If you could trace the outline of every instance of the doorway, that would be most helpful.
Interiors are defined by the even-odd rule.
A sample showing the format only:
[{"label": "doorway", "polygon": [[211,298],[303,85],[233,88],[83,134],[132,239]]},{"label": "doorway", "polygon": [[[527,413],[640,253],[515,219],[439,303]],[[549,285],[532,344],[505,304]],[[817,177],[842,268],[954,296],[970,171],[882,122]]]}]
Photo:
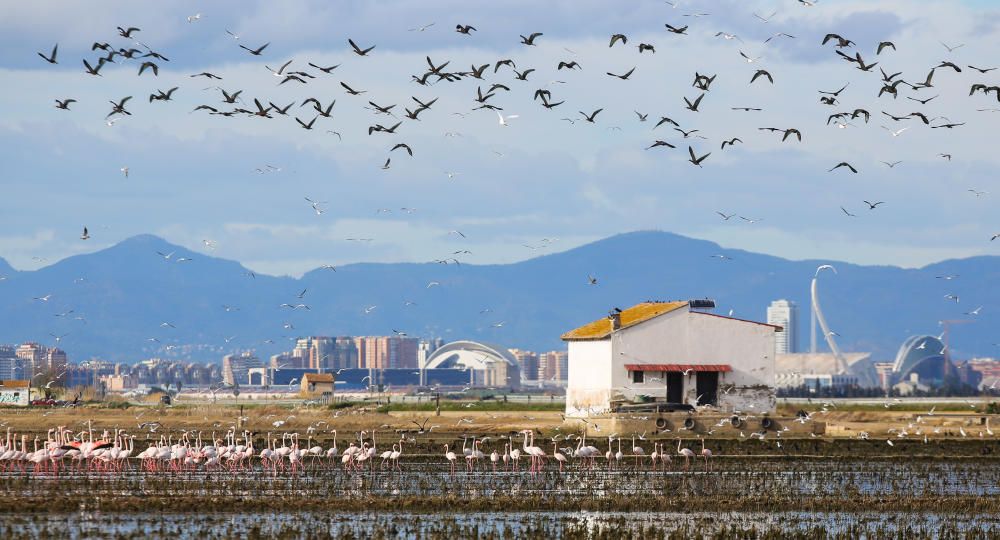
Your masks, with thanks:
[{"label": "doorway", "polygon": [[666,401],[669,403],[683,403],[683,376],[681,372],[666,372],[666,378],[667,386]]},{"label": "doorway", "polygon": [[696,388],[697,396],[699,396],[698,405],[717,405],[717,397],[719,374],[714,372],[696,372]]}]

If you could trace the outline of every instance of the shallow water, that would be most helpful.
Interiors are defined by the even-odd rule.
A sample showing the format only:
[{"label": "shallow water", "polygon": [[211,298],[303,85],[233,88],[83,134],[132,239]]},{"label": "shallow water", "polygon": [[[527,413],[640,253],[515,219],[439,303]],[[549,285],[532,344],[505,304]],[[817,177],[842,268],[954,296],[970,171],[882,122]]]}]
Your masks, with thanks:
[{"label": "shallow water", "polygon": [[311,512],[290,512],[259,514],[126,514],[83,511],[69,514],[0,515],[0,534],[4,538],[35,538],[56,537],[73,539],[115,537],[120,538],[165,538],[178,539],[215,537],[286,538],[309,538],[331,536],[341,538],[579,538],[598,537],[621,538],[686,538],[699,534],[711,538],[745,537],[816,538],[869,538],[890,536],[907,538],[953,536],[990,538],[1000,534],[1000,516],[959,514],[869,513],[659,513],[581,512],[452,514],[367,513],[359,514]]}]

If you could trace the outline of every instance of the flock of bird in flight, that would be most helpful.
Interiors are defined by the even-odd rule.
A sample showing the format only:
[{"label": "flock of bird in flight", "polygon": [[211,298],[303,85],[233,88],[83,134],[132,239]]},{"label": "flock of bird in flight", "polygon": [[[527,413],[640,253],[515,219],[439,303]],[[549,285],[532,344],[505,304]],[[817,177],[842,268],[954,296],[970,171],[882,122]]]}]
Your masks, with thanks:
[{"label": "flock of bird in flight", "polygon": [[[918,110],[940,96],[923,96],[934,84],[937,73],[986,75],[998,68],[964,65],[945,60],[929,67],[926,76],[907,79],[885,66],[898,47],[889,40],[872,44],[873,57],[863,52],[865,48],[846,36],[831,31],[820,41],[853,68],[872,74],[872,93],[880,99],[890,99],[894,106],[901,96],[918,109],[903,115],[880,111],[888,125],[880,125],[894,138],[922,125],[930,129],[953,130],[966,124],[941,116],[933,117]],[[513,84],[530,83],[532,74],[543,68],[520,66],[514,58],[503,58],[462,69],[447,60],[433,60],[429,55],[419,73],[409,77],[414,84],[427,88],[442,84],[476,81],[471,111],[489,110],[495,112],[499,127],[507,127],[521,115],[505,113],[499,96],[516,90]],[[325,66],[307,61],[307,69],[293,67],[297,60],[293,59],[264,65],[277,84],[306,86],[319,77],[336,77],[346,96],[362,99],[375,117],[366,130],[369,136],[403,135],[405,122],[418,122],[422,115],[431,114],[439,97],[412,97],[413,104],[381,103],[372,94],[377,92],[347,81],[340,64]],[[244,116],[271,119],[287,116],[305,131],[321,128],[332,119],[337,101],[311,97],[281,105],[267,98],[244,96],[244,90],[219,88],[221,102],[197,105],[193,111],[223,117]],[[137,63],[137,77],[158,77],[162,66],[171,60],[141,41],[142,29],[133,26],[117,27],[121,45],[98,40],[90,48],[98,57],[82,60],[85,73],[99,78],[107,64]],[[648,112],[635,111],[635,122],[653,124],[654,139],[645,150],[676,150],[683,141],[707,140],[698,128],[683,125],[667,114],[650,120]],[[847,129],[860,119],[867,125],[877,113],[851,105],[840,111],[849,83],[836,90],[818,90],[818,104],[836,109],[828,115],[825,124]],[[685,110],[699,113],[719,74],[694,72],[691,85],[698,95],[682,97]],[[533,99],[544,109],[568,108],[566,97],[557,98],[551,87],[566,81],[552,81],[534,90]],[[631,41],[626,33],[614,33],[608,40],[609,49],[635,47],[638,55],[656,55],[656,44]],[[805,142],[802,128],[762,126],[758,132],[780,135],[780,142],[794,144]],[[128,108],[132,95],[110,100],[111,107],[105,119],[111,125],[120,118],[134,114]],[[266,58],[270,43],[246,45],[239,34],[226,32],[248,56]],[[389,169],[398,150],[413,158],[415,151],[410,142],[393,140],[381,169]],[[700,168],[707,165],[714,151],[697,150],[693,144],[685,144],[689,163]],[[1000,103],[1000,86],[976,80],[970,84],[969,96],[992,94]],[[345,46],[359,58],[370,58],[378,45],[347,39]],[[579,116],[563,116],[560,121],[596,124],[603,108],[578,111]],[[684,40],[693,24],[664,24],[665,40]],[[749,85],[776,84],[776,79],[770,70],[756,67],[749,78]],[[518,36],[521,47],[544,47],[545,32],[532,32]],[[147,102],[171,102],[179,87],[151,90]],[[606,76],[628,83],[638,66],[606,72]],[[584,70],[582,62],[574,59],[557,62],[554,72]],[[454,32],[473,42],[478,29],[470,24],[457,23]],[[831,173],[846,171],[858,175],[860,168],[848,161],[840,161],[827,170]],[[719,152],[745,142],[739,136],[719,140]],[[58,64],[58,43],[49,53],[38,52],[39,57],[49,64]],[[223,82],[222,75],[203,70],[189,77]],[[762,58],[739,49],[735,52],[749,65],[758,65]],[[738,35],[721,31],[713,33],[715,38],[747,44]],[[55,107],[68,111],[77,100],[73,98],[56,99]],[[760,107],[732,106],[734,112],[752,114],[764,112]],[[800,39],[786,32],[776,32],[764,41]],[[665,125],[682,139],[655,138]],[[770,24],[777,12],[768,15],[752,14],[762,24]],[[688,20],[699,21],[709,13],[681,13]],[[867,210],[875,210],[887,202],[864,200]],[[965,45],[940,43],[949,55]],[[409,29],[414,32],[426,32],[436,25],[432,23]],[[309,201],[316,214],[324,213],[321,204]],[[513,83],[501,79],[502,70],[513,75]],[[882,161],[886,167],[895,168],[902,161]],[[842,213],[851,218],[858,215],[842,205]],[[190,24],[201,20],[201,13],[186,18]],[[342,132],[327,128],[326,132],[342,139]],[[813,7],[817,2],[798,0],[801,6]],[[937,156],[950,161],[953,155],[943,152]],[[999,108],[982,108],[978,111],[999,112]],[[987,192],[969,188],[977,197]],[[451,113],[465,117],[469,111]],[[85,229],[80,239],[91,237]],[[270,165],[263,173],[278,169]],[[128,166],[120,170],[127,178]],[[447,172],[450,179],[459,173]],[[718,212],[727,221],[729,214]]]},{"label": "flock of bird in flight", "polygon": [[[922,112],[939,95],[925,96],[941,78],[973,74],[968,97],[980,94],[1000,100],[1000,87],[977,79],[998,69],[943,60],[929,66],[926,75],[908,77],[887,67],[898,47],[891,40],[861,45],[846,35],[830,32],[818,41],[844,62],[842,66],[867,73],[871,80],[868,96],[895,107],[905,102],[912,111],[902,115],[855,106],[850,81],[837,89],[818,89],[817,106],[828,108],[825,125],[844,129],[883,118],[881,126],[894,139],[912,129],[951,130],[962,128],[967,123]],[[362,132],[371,137],[394,136],[380,168],[389,170],[396,155],[415,156],[420,146],[400,139],[411,122],[419,122],[422,116],[439,113],[438,97],[411,97],[412,103],[386,103],[375,97],[379,89],[366,89],[338,64],[326,66],[294,59],[268,59],[270,42],[248,44],[241,35],[226,30],[243,54],[268,60],[265,67],[274,86],[290,85],[307,89],[316,79],[327,77],[337,81],[353,107],[361,106],[370,111],[373,119]],[[585,60],[577,60],[575,51],[563,49],[571,57],[552,66],[527,67],[513,58],[501,58],[463,68],[446,59],[433,59],[428,55],[409,81],[425,90],[448,84],[475,84],[467,109],[450,114],[463,117],[475,111],[495,113],[499,128],[507,128],[521,115],[505,112],[502,96],[533,87],[537,71],[559,74],[584,70]],[[222,101],[197,105],[191,112],[226,118],[241,116],[269,120],[286,117],[307,132],[329,127],[338,101],[312,95],[283,105],[261,95],[251,96],[243,89],[216,88]],[[697,168],[711,166],[711,155],[753,141],[745,135],[730,137],[711,143],[692,122],[675,120],[680,116],[656,114],[635,110],[632,121],[649,128],[653,141],[644,148],[648,151],[680,151],[686,145],[687,161]],[[136,76],[155,80],[170,58],[141,41],[142,29],[131,26],[119,27],[116,40],[94,42],[89,49],[97,58],[83,58],[84,75],[100,77],[108,64],[136,64]],[[663,44],[639,42],[624,33],[610,34],[607,48],[621,50],[620,57],[657,55],[657,48],[679,44],[710,15],[706,13],[682,13],[671,17],[692,21],[688,24],[664,23]],[[546,110],[580,109],[578,115],[561,116],[560,122],[598,124],[605,108],[573,107],[567,103],[571,97],[556,88],[573,86],[565,81],[552,81],[533,90],[533,101]],[[741,43],[734,51],[751,69],[747,85],[779,85],[781,75],[759,66],[763,57],[743,50],[750,46],[736,34],[721,31],[707,34],[725,42]],[[693,95],[683,95],[676,105],[692,113],[684,118],[694,118],[706,107],[715,106],[710,98],[721,74],[696,71],[692,76]],[[805,144],[809,139],[800,126],[758,126],[760,136],[776,136],[782,144]],[[377,45],[349,37],[344,47],[363,62],[378,54]],[[132,114],[129,96],[109,100],[108,125]],[[647,68],[626,64],[625,68],[602,70],[605,76],[630,85],[634,74]],[[148,95],[148,104],[172,102],[179,86],[153,90]],[[545,32],[529,32],[519,36],[522,48],[545,47]],[[829,167],[828,174],[860,174],[860,167],[844,159]],[[469,43],[475,43],[477,26],[458,22],[453,30]],[[189,77],[223,85],[224,74],[202,71]],[[731,114],[764,114],[763,107],[730,106]],[[765,46],[773,41],[806,39],[778,31],[762,42]],[[50,64],[58,64],[58,44],[49,53],[37,52],[41,59]],[[325,201],[304,198],[317,215],[323,215]],[[889,203],[881,200],[863,200],[866,210],[874,211]],[[56,99],[56,108],[70,111],[75,98]],[[760,24],[770,24],[776,12],[769,15],[753,14]],[[941,43],[944,52],[951,55],[964,46]],[[458,264],[461,250],[437,262]],[[859,217],[857,212],[840,205],[841,212],[849,218]],[[409,29],[414,32],[430,31],[435,23]],[[902,161],[882,161],[887,168],[896,168]],[[280,171],[279,167],[268,165],[258,173]],[[343,140],[342,132],[326,128],[326,132]],[[717,212],[726,222],[738,214]],[[718,150],[695,148],[707,144],[719,144]],[[201,13],[187,18],[190,24],[201,20]],[[85,226],[80,238],[87,241],[91,235]],[[1000,108],[979,108],[979,112],[1000,112]],[[804,7],[813,7],[815,2],[797,0]],[[938,158],[951,161],[952,154],[940,153]],[[721,80],[737,78],[737,74],[725,73]],[[988,192],[969,189],[977,198]],[[587,282],[594,286],[598,279],[589,274]],[[205,245],[214,250],[215,241],[205,240]],[[760,220],[738,216],[749,224]],[[128,178],[129,167],[121,167],[121,172]],[[350,238],[368,243],[372,238]],[[460,230],[448,232],[466,238]],[[460,173],[447,171],[449,179]]]}]

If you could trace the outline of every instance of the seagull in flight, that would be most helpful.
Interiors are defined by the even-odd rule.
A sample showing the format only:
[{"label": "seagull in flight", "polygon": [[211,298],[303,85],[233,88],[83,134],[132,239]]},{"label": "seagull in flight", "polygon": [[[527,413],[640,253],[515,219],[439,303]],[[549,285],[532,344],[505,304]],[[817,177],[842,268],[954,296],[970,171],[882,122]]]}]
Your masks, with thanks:
[{"label": "seagull in flight", "polygon": [[507,127],[508,125],[507,120],[515,118],[519,118],[519,115],[509,115],[505,117],[498,111],[495,111],[498,117],[499,121],[499,125],[502,127]]}]

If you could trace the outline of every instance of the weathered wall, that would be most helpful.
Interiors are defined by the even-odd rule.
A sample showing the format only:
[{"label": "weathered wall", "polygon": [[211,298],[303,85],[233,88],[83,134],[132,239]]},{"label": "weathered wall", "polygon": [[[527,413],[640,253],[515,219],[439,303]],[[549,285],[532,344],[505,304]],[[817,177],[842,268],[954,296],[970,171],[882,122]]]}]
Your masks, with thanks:
[{"label": "weathered wall", "polygon": [[[775,406],[774,387],[774,350],[773,327],[680,309],[616,333],[611,339],[612,351],[611,385],[630,398],[642,394],[662,398],[666,395],[665,381],[654,375],[643,383],[635,384],[629,380],[624,364],[727,364],[733,367],[733,372],[719,374],[719,408],[724,411],[773,411]],[[684,396],[686,402],[694,402],[696,398],[696,376],[692,373],[685,377]]]},{"label": "weathered wall", "polygon": [[566,403],[566,416],[585,417],[591,414],[600,414],[608,411],[612,393],[612,365],[609,360],[612,348],[609,340],[601,341],[576,341],[568,343],[569,358],[568,363],[568,379]]}]

